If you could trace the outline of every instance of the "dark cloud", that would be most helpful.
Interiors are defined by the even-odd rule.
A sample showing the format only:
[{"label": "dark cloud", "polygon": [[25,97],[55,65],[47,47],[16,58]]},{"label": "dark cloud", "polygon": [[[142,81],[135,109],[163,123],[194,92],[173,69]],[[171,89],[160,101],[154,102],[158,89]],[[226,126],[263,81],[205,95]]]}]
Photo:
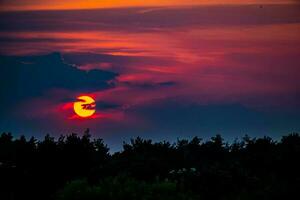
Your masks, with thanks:
[{"label": "dark cloud", "polygon": [[[179,63],[172,58],[165,57],[163,58],[152,56],[129,56],[117,55],[113,55],[102,53],[79,53],[73,52],[75,53],[64,53],[63,56],[66,61],[77,65],[82,66],[89,64],[97,64],[93,67],[100,67],[101,63],[105,63],[110,65],[109,69],[118,72],[127,72],[128,68],[132,67],[133,66],[137,66],[141,68],[146,65],[150,65],[169,66]],[[122,52],[122,50],[120,49],[115,49],[112,51]],[[102,51],[110,51],[107,49],[102,49]]]},{"label": "dark cloud", "polygon": [[127,113],[143,116],[152,123],[165,130],[168,129],[175,129],[179,128],[186,130],[218,130],[225,130],[236,129],[245,130],[252,127],[263,128],[266,123],[261,115],[241,105],[237,104],[213,105],[200,105],[202,104],[184,102],[174,99],[165,99],[167,100],[162,100],[150,102],[147,104],[133,107],[128,110]]},{"label": "dark cloud", "polygon": [[101,70],[97,70],[83,71],[70,64],[66,64],[59,53],[51,53],[53,54],[38,56],[26,56],[22,57],[8,56],[0,56],[1,91],[1,98],[2,106],[6,107],[5,104],[14,105],[15,101],[20,102],[26,99],[43,95],[50,89],[65,89],[80,92],[88,92],[97,91],[113,87],[114,85],[111,81],[115,79],[118,75],[117,73]]},{"label": "dark cloud", "polygon": [[157,82],[159,83],[151,82],[138,83],[130,82],[121,82],[124,84],[130,87],[131,88],[148,89],[157,89],[165,87],[169,87],[177,85],[178,84],[174,81],[167,81],[165,82]]},{"label": "dark cloud", "polygon": [[187,8],[155,9],[150,12],[144,12],[145,8],[133,8],[111,9],[92,10],[62,11],[8,12],[0,13],[0,21],[1,31],[57,31],[61,30],[65,31],[70,30],[109,30],[134,32],[143,31],[160,31],[163,29],[178,27],[203,26],[234,26],[278,24],[300,23],[300,8],[297,3],[296,5],[267,5],[262,8],[258,5],[230,6],[196,6]]},{"label": "dark cloud", "polygon": [[0,43],[4,45],[8,45],[12,43],[26,43],[30,42],[34,43],[47,42],[52,42],[56,43],[63,42],[76,42],[80,41],[79,39],[61,38],[28,38],[14,38],[7,36],[2,36],[4,37],[0,37]]},{"label": "dark cloud", "polygon": [[118,109],[122,107],[122,105],[108,102],[102,101],[97,101],[96,104],[96,109],[99,110],[104,111],[114,109]]},{"label": "dark cloud", "polygon": [[165,82],[160,82],[159,85],[162,86],[173,86],[177,84],[176,82],[172,81],[169,81]]},{"label": "dark cloud", "polygon": [[[182,135],[189,136],[198,135],[201,137],[205,137],[220,133],[228,138],[233,138],[238,135],[248,134],[253,136],[264,135],[271,133],[276,137],[291,131],[300,130],[300,121],[295,114],[280,112],[275,114],[273,113],[263,112],[238,104],[215,104],[203,105],[186,101],[182,101],[177,99],[167,99],[163,100],[152,101],[142,105],[137,105],[129,108],[126,112],[127,115],[132,115],[138,118],[143,118],[146,122],[146,126],[147,133],[152,133],[148,136],[153,138],[153,134],[159,134],[154,137],[163,138],[168,135],[172,138],[177,135]],[[163,133],[164,135],[159,135]]]}]

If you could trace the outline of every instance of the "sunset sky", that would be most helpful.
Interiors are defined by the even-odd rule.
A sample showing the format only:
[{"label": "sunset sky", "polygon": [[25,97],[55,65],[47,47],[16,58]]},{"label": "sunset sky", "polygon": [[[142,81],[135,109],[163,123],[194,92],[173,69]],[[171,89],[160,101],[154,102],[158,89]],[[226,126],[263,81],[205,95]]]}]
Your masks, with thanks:
[{"label": "sunset sky", "polygon": [[[276,138],[287,133],[300,130],[300,6],[297,1],[266,0],[262,1],[231,1],[161,0],[143,1],[131,0],[127,1],[115,0],[27,0],[0,0],[0,58],[1,94],[0,132],[9,131],[17,136],[23,134],[40,138],[49,133],[56,135],[73,132],[82,133],[86,128],[90,128],[92,134],[104,138],[109,145],[116,149],[120,148],[122,141],[137,136],[159,140],[164,139],[174,141],[178,138],[188,138],[196,135],[205,138],[219,133],[229,140],[245,135],[256,136],[269,135]],[[96,114],[94,118],[82,119],[74,117],[73,104],[77,97],[84,94],[92,96],[96,102]]]},{"label": "sunset sky", "polygon": [[300,3],[296,0],[143,0],[145,1],[137,0],[83,0],[29,0],[1,0],[2,8],[6,10],[35,10],[62,9],[75,9],[106,8],[121,7],[160,6],[184,6],[191,5],[189,6],[202,5],[216,5],[237,4],[241,5],[250,4],[293,4]]}]

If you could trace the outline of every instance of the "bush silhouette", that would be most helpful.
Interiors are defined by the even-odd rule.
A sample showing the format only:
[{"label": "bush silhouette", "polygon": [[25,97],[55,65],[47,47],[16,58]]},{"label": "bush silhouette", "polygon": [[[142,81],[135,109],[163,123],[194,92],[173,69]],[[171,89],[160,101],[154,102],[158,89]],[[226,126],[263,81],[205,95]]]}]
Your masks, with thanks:
[{"label": "bush silhouette", "polygon": [[97,184],[92,186],[85,180],[79,180],[73,181],[67,184],[62,191],[59,192],[58,197],[59,200],[92,200],[96,199],[117,200],[129,199],[134,200],[190,200],[197,199],[196,196],[189,193],[183,193],[177,190],[175,182],[150,182],[138,181],[134,179],[124,176],[118,176],[116,177],[110,177],[106,178]]}]

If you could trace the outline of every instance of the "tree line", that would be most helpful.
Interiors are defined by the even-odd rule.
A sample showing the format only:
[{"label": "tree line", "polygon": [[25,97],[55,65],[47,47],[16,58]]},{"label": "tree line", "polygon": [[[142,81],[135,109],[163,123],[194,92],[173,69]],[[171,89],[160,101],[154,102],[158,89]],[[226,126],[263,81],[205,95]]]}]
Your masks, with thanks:
[{"label": "tree line", "polygon": [[0,199],[38,199],[85,200],[100,199],[115,200],[130,199],[134,200],[175,199],[186,200],[203,199],[237,200],[270,199],[290,199],[300,191],[300,137],[298,133],[293,133],[283,137],[278,142],[269,137],[253,138],[246,136],[229,144],[225,142],[221,136],[217,135],[206,141],[198,137],[188,140],[183,139],[173,143],[165,141],[156,142],[138,137],[133,139],[128,143],[124,143],[121,151],[111,154],[108,147],[102,139],[92,139],[88,130],[81,136],[74,134],[67,135],[56,138],[46,135],[44,139],[39,141],[33,137],[28,139],[23,136],[15,138],[9,133],[2,133],[0,137]]}]

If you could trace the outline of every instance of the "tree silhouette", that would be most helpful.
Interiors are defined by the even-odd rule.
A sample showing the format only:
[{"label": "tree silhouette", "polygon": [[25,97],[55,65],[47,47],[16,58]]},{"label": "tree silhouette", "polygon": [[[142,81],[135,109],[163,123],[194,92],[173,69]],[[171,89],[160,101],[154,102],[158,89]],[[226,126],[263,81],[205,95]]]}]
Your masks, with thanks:
[{"label": "tree silhouette", "polygon": [[235,200],[242,199],[288,199],[297,194],[300,189],[300,136],[296,133],[284,136],[278,141],[274,141],[270,137],[252,138],[245,136],[240,140],[236,139],[232,144],[225,143],[221,135],[216,135],[206,142],[196,136],[190,140],[182,139],[173,144],[166,141],[156,142],[138,137],[123,145],[122,151],[109,154],[109,149],[102,139],[92,137],[87,129],[81,137],[74,133],[56,138],[46,135],[43,140],[38,141],[34,138],[26,139],[23,135],[16,139],[9,133],[0,134],[0,199],[116,199],[231,199]]}]

